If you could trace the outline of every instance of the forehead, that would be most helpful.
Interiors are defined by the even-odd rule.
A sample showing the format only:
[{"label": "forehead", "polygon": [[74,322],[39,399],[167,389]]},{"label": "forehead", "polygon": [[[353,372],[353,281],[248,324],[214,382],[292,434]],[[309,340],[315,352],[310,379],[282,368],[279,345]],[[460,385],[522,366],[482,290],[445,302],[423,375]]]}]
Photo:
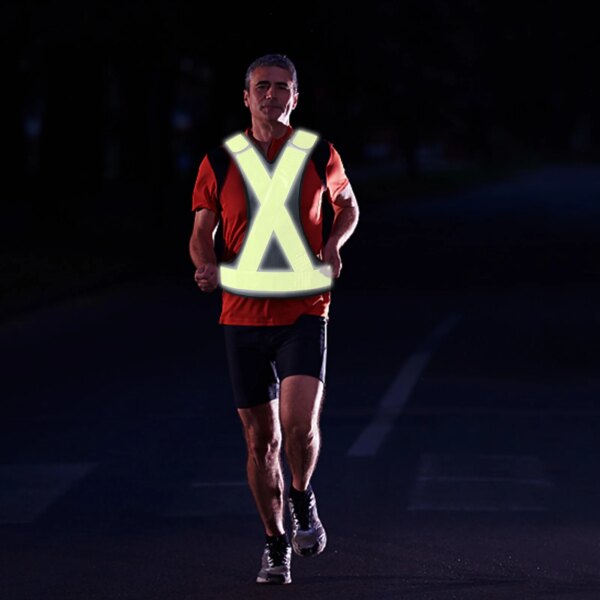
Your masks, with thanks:
[{"label": "forehead", "polygon": [[287,69],[275,66],[262,66],[255,69],[251,74],[250,79],[252,83],[256,83],[260,81],[277,82],[283,82],[292,85],[293,83],[292,75]]}]

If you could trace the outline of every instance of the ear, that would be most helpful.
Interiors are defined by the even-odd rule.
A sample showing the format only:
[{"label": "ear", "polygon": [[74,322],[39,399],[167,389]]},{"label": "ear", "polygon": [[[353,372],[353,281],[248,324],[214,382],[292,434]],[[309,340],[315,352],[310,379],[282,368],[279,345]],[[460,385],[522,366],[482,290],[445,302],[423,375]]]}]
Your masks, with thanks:
[{"label": "ear", "polygon": [[297,91],[294,95],[292,107],[292,109],[295,109],[297,105],[299,96],[299,94]]},{"label": "ear", "polygon": [[248,107],[249,107],[249,95],[247,90],[245,88],[243,91],[243,101],[245,106]]}]

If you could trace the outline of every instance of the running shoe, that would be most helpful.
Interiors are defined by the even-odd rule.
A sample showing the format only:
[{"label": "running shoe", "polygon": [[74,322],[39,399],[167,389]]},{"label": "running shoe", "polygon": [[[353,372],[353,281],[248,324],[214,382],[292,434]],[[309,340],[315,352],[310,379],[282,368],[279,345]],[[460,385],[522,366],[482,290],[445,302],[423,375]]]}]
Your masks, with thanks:
[{"label": "running shoe", "polygon": [[267,542],[264,547],[261,564],[261,568],[257,576],[256,582],[270,584],[287,584],[291,583],[291,546],[289,544],[283,544],[275,542]]},{"label": "running shoe", "polygon": [[321,553],[325,548],[327,541],[326,532],[319,518],[317,508],[315,495],[312,488],[299,499],[293,499],[291,495],[288,498],[288,502],[292,525],[292,547],[295,553],[304,557],[315,556]]}]

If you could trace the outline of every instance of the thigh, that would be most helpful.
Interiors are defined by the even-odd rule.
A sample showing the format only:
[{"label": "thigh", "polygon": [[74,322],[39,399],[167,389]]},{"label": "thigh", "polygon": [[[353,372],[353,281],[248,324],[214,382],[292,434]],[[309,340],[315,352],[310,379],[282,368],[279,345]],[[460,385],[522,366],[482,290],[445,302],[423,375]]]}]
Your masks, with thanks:
[{"label": "thigh", "polygon": [[287,434],[295,434],[306,435],[314,431],[314,427],[319,423],[322,406],[324,389],[323,382],[313,376],[303,375],[294,375],[286,377],[281,383],[280,400],[280,416],[283,428]]},{"label": "thigh", "polygon": [[306,375],[317,379],[324,383],[326,375],[327,347],[327,318],[309,315],[303,315],[292,325],[278,333],[275,345],[275,361],[279,380],[282,381],[287,377],[295,375]]},{"label": "thigh", "polygon": [[235,403],[238,409],[253,407],[269,402],[278,396],[278,383],[273,364],[274,357],[268,343],[267,337],[260,327],[232,326],[224,325],[226,353],[231,384]]},{"label": "thigh", "polygon": [[269,450],[276,450],[281,440],[281,431],[278,399],[273,401],[243,408],[238,408],[238,414],[242,423],[247,444],[250,452],[259,452],[263,453]]}]

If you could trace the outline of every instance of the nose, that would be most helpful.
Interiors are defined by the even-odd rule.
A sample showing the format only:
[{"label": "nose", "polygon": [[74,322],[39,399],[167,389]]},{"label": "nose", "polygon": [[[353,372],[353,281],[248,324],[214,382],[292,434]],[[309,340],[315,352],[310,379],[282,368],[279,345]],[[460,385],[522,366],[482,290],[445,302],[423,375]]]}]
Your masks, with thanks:
[{"label": "nose", "polygon": [[268,87],[265,93],[265,98],[269,98],[268,99],[272,98],[272,88],[270,87]]}]

